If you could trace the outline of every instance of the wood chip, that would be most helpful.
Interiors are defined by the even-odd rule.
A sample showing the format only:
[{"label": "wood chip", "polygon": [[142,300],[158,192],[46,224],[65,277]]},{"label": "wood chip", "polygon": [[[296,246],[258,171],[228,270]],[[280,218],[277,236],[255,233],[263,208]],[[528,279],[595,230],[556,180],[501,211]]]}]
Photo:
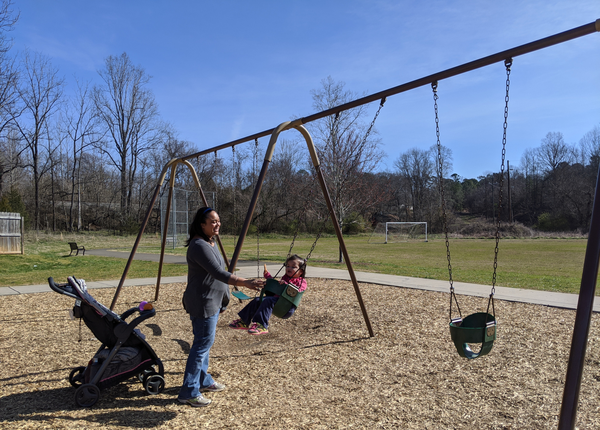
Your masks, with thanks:
[{"label": "wood chip", "polygon": [[[226,391],[206,394],[214,401],[208,408],[191,408],[176,401],[192,336],[190,320],[180,304],[185,284],[161,285],[156,316],[139,326],[165,365],[166,390],[161,394],[150,397],[135,378],[101,392],[100,400],[90,410],[76,407],[68,376],[73,367],[86,365],[100,345],[86,326],[78,323],[67,316],[75,300],[53,293],[22,295],[0,297],[1,324],[0,331],[0,428],[96,428],[115,429],[152,428],[162,429],[207,428],[339,429],[358,428],[402,429],[481,428],[492,429],[557,428],[575,315],[574,311],[495,300],[499,336],[490,354],[475,360],[461,359],[450,339],[448,324],[449,294],[365,284],[359,285],[376,337],[370,338],[351,282],[337,280],[311,279],[302,303],[291,320],[272,319],[268,335],[254,336],[226,327],[244,304],[233,298],[227,311],[220,316],[209,370],[216,380],[227,385]],[[598,315],[593,314],[576,424],[581,429],[600,428],[600,336]],[[115,310],[120,313],[154,296],[154,286],[124,287]],[[463,316],[486,309],[487,299],[458,296]],[[91,290],[96,300],[110,305],[115,289]]]}]

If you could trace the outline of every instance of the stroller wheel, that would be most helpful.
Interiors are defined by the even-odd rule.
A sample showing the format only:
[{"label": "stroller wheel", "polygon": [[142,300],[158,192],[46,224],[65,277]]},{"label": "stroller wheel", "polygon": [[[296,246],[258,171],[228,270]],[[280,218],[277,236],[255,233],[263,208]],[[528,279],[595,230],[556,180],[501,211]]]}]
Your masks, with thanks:
[{"label": "stroller wheel", "polygon": [[146,369],[137,375],[138,380],[142,383],[144,383],[144,380],[147,375],[153,374],[157,373],[154,368],[153,366],[152,368],[150,368]]},{"label": "stroller wheel", "polygon": [[87,383],[82,385],[76,390],[75,397],[76,404],[81,407],[90,407],[94,405],[98,400],[100,396],[100,390],[96,385]]},{"label": "stroller wheel", "polygon": [[151,395],[155,395],[160,394],[164,390],[165,386],[165,382],[164,377],[157,373],[152,373],[145,375],[143,385],[147,392]]},{"label": "stroller wheel", "polygon": [[73,369],[70,373],[69,378],[69,382],[72,386],[76,388],[82,385],[84,380],[84,372],[86,368],[82,366]]}]

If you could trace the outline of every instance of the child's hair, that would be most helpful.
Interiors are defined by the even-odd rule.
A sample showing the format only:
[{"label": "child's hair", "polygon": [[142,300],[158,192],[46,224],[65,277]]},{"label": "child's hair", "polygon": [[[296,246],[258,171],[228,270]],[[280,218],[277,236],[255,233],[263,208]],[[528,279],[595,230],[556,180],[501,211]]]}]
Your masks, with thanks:
[{"label": "child's hair", "polygon": [[306,265],[307,263],[305,259],[296,254],[293,254],[286,259],[285,264],[287,265],[288,262],[293,261],[299,261],[299,270],[302,270],[301,278],[306,276]]},{"label": "child's hair", "polygon": [[201,207],[196,213],[192,222],[189,228],[189,236],[184,244],[187,248],[195,236],[199,236],[208,242],[212,242],[212,238],[209,237],[203,232],[201,224],[205,224],[208,214],[215,210],[209,207]]}]

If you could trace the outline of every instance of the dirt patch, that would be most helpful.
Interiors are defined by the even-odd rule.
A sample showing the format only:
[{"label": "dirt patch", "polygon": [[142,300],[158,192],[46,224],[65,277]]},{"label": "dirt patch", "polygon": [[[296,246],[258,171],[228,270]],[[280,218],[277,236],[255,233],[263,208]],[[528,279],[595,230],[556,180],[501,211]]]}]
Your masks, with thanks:
[{"label": "dirt patch", "polygon": [[[253,336],[226,327],[243,305],[235,299],[220,319],[209,370],[217,380],[227,385],[227,391],[207,394],[214,401],[209,407],[195,409],[178,403],[176,399],[192,337],[190,322],[180,304],[184,284],[162,285],[156,317],[143,323],[141,329],[165,365],[166,390],[158,396],[148,396],[135,378],[103,391],[97,404],[89,409],[76,408],[68,376],[71,369],[86,364],[100,346],[86,326],[68,319],[73,300],[55,293],[0,297],[0,428],[99,428],[118,429],[141,428],[169,429],[202,428],[345,429],[349,428],[416,429],[528,429],[557,428],[575,312],[541,306],[495,301],[500,333],[489,356],[470,361],[458,356],[448,332],[448,294],[362,284],[361,290],[376,336],[370,339],[352,286],[349,282],[311,279],[300,309],[289,321],[273,319],[269,335]],[[581,429],[600,428],[600,334],[597,315],[593,317],[576,425]],[[154,286],[123,288],[115,311],[121,312],[154,295]],[[479,311],[487,305],[487,300],[460,296],[463,313]],[[109,305],[115,289],[92,290],[97,300]]]}]

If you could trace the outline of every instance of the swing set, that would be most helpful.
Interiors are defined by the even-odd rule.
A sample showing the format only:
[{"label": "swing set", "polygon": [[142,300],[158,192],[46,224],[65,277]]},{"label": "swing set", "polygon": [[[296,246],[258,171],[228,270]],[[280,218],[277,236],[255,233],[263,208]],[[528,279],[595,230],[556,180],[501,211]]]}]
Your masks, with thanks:
[{"label": "swing set", "polygon": [[[166,176],[170,172],[167,218],[169,213],[177,166],[181,165],[189,169],[203,202],[208,205],[196,172],[189,160],[247,142],[270,136],[270,140],[252,198],[232,258],[228,261],[221,242],[217,235],[218,245],[230,272],[234,271],[246,236],[278,137],[282,132],[294,129],[302,135],[307,145],[319,184],[321,188],[356,295],[370,336],[374,335],[362,298],[358,284],[333,207],[312,139],[304,124],[314,121],[379,100],[381,104],[373,121],[372,126],[387,97],[432,84],[436,117],[440,188],[450,283],[450,333],[459,355],[468,358],[476,358],[486,355],[492,348],[496,335],[497,324],[493,300],[496,278],[499,232],[499,223],[497,227],[493,278],[487,311],[468,315],[463,320],[453,287],[450,251],[445,213],[442,163],[440,150],[439,119],[437,112],[437,83],[441,80],[504,61],[507,74],[506,98],[502,155],[502,174],[504,169],[510,67],[514,58],[588,35],[600,31],[600,19],[595,21],[554,35],[485,57],[382,91],[355,100],[296,120],[283,122],[276,127],[193,154],[169,161],[162,170],[147,212],[127,262],[110,307],[114,308],[119,295]],[[597,183],[594,200],[575,321],[559,421],[559,429],[574,429],[580,387],[600,261],[600,183]],[[158,296],[167,235],[163,235],[157,279],[155,301]],[[482,343],[479,352],[473,352],[469,344]],[[456,304],[458,316],[452,317],[452,303]]]}]

